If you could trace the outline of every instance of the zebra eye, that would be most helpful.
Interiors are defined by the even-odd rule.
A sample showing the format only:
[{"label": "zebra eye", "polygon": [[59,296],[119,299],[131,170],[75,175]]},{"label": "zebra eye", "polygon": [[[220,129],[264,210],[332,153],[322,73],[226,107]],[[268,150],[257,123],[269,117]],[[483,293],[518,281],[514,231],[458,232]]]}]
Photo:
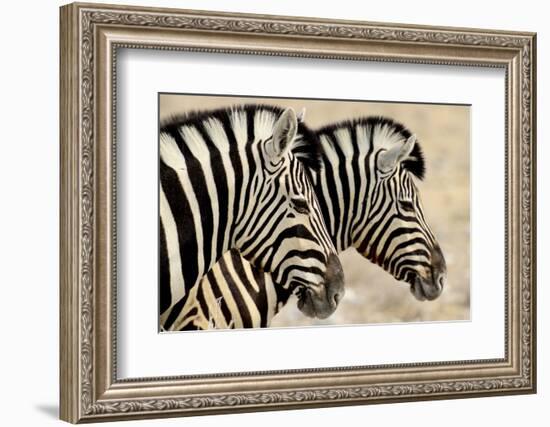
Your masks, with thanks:
[{"label": "zebra eye", "polygon": [[305,199],[293,198],[292,201],[293,206],[295,210],[299,213],[303,214],[307,214],[310,212],[309,205]]},{"label": "zebra eye", "polygon": [[400,206],[403,211],[409,212],[413,212],[414,210],[414,206],[412,202],[411,201],[407,201],[401,200],[400,202]]}]

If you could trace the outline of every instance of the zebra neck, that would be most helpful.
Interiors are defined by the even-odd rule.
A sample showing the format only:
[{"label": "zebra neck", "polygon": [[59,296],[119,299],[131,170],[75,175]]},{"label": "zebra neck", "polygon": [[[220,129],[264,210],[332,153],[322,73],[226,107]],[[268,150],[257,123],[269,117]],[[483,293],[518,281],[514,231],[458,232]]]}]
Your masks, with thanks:
[{"label": "zebra neck", "polygon": [[317,176],[315,188],[322,214],[330,237],[337,251],[341,252],[348,248],[351,244],[350,231],[353,214],[349,212],[349,207],[346,200],[349,200],[349,194],[344,195],[342,185],[338,180],[338,176],[335,176],[331,168],[325,167],[322,172]]},{"label": "zebra neck", "polygon": [[356,183],[351,181],[347,175],[340,173],[345,166],[339,167],[326,162],[319,173],[314,178],[315,186],[315,190],[326,226],[333,244],[338,252],[341,252],[353,245],[353,232],[360,215],[365,213],[360,211],[363,209],[355,192]]},{"label": "zebra neck", "polygon": [[319,136],[323,147],[322,156],[323,167],[314,178],[316,194],[318,198],[326,225],[334,245],[338,252],[344,251],[351,246],[355,246],[354,238],[357,237],[356,228],[364,226],[367,217],[370,204],[369,200],[374,180],[372,175],[373,165],[372,135],[364,129],[355,127],[349,128],[330,129]]}]

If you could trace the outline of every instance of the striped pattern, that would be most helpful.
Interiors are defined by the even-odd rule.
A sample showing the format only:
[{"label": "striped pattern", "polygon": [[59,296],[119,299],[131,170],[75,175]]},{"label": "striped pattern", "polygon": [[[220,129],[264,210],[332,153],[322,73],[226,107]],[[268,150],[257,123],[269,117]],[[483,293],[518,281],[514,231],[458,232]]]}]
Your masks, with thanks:
[{"label": "striped pattern", "polygon": [[[338,252],[352,246],[368,259],[388,272],[398,280],[408,282],[415,297],[421,300],[436,298],[442,290],[446,274],[445,260],[438,244],[426,221],[414,178],[423,180],[425,167],[422,151],[414,136],[402,125],[383,117],[371,117],[323,127],[317,133],[322,146],[322,168],[314,173],[315,190],[332,240]],[[240,256],[238,251],[231,251],[222,258],[206,276],[198,290],[202,303],[200,316],[205,327],[267,327],[276,313],[289,299],[289,292],[277,285],[277,280],[268,274],[262,275]],[[214,301],[204,294],[212,286],[226,289],[226,293],[244,302],[241,306],[231,307],[224,298]],[[222,314],[212,322],[208,322],[214,309]]]},{"label": "striped pattern", "polygon": [[161,328],[165,330],[184,329],[193,313],[203,310],[213,301],[223,299],[222,313],[242,311],[242,307],[251,304],[247,288],[241,283],[235,285],[240,291],[234,294],[224,286],[216,286],[214,276],[211,285],[198,293],[196,289],[200,280],[224,253],[234,248],[256,269],[271,273],[278,283],[289,292],[300,287],[322,288],[331,284],[327,277],[327,265],[335,250],[324,223],[310,179],[309,171],[293,154],[292,149],[299,144],[303,161],[311,166],[316,164],[318,154],[317,139],[307,139],[312,134],[301,124],[299,130],[294,111],[265,106],[244,106],[231,109],[211,111],[173,119],[160,128],[160,206],[159,267]]}]

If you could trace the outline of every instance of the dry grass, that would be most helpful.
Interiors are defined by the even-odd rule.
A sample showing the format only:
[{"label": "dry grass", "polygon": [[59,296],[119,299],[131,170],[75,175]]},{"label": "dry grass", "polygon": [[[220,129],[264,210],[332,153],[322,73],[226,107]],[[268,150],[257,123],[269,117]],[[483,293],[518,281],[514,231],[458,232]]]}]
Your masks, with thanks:
[{"label": "dry grass", "polygon": [[[359,102],[337,102],[246,98],[244,102],[258,102],[293,107],[298,111],[306,107],[306,121],[312,128],[340,120],[369,115],[386,115],[404,124],[418,137],[426,157],[427,169],[426,179],[418,184],[427,219],[444,252],[448,269],[447,287],[439,299],[429,302],[418,302],[410,293],[408,285],[398,282],[387,273],[360,256],[353,249],[349,249],[340,255],[346,278],[346,294],[336,312],[327,320],[309,319],[304,316],[291,301],[273,321],[272,327],[299,326],[325,324],[352,324],[424,321],[461,320],[469,319],[470,313],[470,213],[470,168],[470,113],[468,107],[460,106]],[[161,118],[188,110],[217,108],[243,102],[243,98],[162,95],[161,100]]]}]

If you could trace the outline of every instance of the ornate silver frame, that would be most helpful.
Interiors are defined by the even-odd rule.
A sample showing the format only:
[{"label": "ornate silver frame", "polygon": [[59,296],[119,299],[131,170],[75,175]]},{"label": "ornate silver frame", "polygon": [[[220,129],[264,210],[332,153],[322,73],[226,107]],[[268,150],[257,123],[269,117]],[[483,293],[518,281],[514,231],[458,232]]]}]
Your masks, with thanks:
[{"label": "ornate silver frame", "polygon": [[[74,423],[81,422],[343,405],[510,394],[533,393],[536,389],[536,253],[535,86],[536,34],[526,33],[283,17],[90,4],[73,4],[61,7],[60,133],[61,137],[60,300],[60,349],[61,419]],[[114,232],[114,164],[113,149],[116,121],[114,101],[116,51],[119,47],[160,49],[399,62],[502,67],[506,72],[506,231],[506,338],[504,359],[432,363],[248,373],[174,378],[151,378],[121,381],[116,376],[114,320],[115,313],[114,284],[116,236]]]}]

